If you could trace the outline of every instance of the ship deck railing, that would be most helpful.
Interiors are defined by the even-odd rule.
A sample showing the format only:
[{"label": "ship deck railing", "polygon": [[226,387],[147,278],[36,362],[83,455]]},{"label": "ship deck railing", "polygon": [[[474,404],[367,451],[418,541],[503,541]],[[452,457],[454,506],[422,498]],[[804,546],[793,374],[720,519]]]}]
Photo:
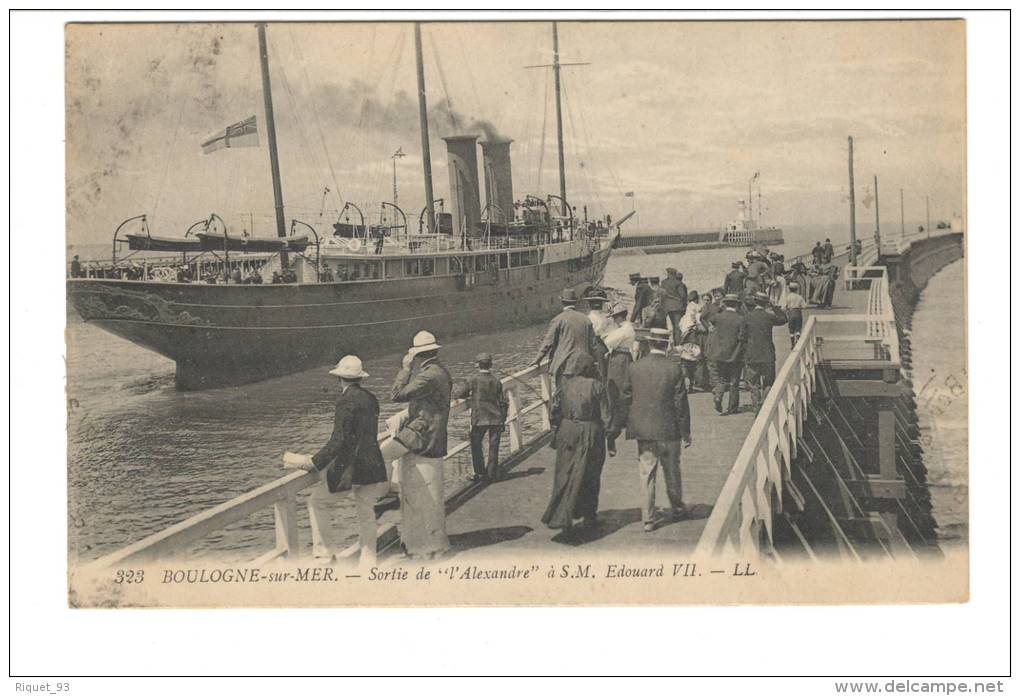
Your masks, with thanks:
[{"label": "ship deck railing", "polygon": [[[850,307],[843,313],[812,314],[804,326],[799,340],[782,365],[728,475],[700,537],[696,550],[699,555],[738,555],[754,558],[762,552],[774,553],[772,542],[774,513],[782,511],[785,482],[791,480],[793,463],[797,455],[798,440],[803,434],[810,401],[818,385],[817,369],[823,365],[839,370],[859,370],[873,374],[881,373],[883,383],[893,384],[898,378],[901,366],[898,333],[889,292],[888,279],[885,266],[860,265],[846,267],[847,283],[841,298]],[[873,386],[862,382],[861,387]]]},{"label": "ship deck railing", "polygon": [[[308,549],[300,537],[299,530],[297,497],[300,492],[320,482],[320,473],[316,471],[295,470],[277,479],[181,521],[90,563],[92,569],[101,570],[133,563],[141,563],[172,559],[188,559],[199,542],[235,523],[247,519],[271,507],[274,511],[275,545],[251,560],[255,565],[282,559],[296,560],[305,555]],[[509,403],[506,424],[510,456],[503,466],[509,466],[516,456],[524,456],[545,439],[550,430],[551,383],[547,362],[526,368],[502,379],[503,388]],[[398,539],[395,524],[389,523],[380,528],[378,542],[381,550],[391,545]],[[451,402],[451,416],[466,413],[470,407],[470,400],[460,399]],[[452,460],[471,446],[466,439],[451,447],[444,460]],[[478,484],[469,483],[446,500],[448,508]],[[525,428],[525,416],[537,412],[538,422],[535,427]],[[351,557],[359,550],[356,543],[341,555]],[[390,432],[381,432],[379,438],[380,444],[390,437]]]}]

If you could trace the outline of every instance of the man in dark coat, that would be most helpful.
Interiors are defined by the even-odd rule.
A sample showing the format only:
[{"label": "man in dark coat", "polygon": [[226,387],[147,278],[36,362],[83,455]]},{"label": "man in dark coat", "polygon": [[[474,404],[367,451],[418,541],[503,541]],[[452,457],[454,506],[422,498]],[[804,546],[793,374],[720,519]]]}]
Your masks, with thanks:
[{"label": "man in dark coat", "polygon": [[655,512],[655,487],[657,470],[662,469],[673,518],[679,520],[686,516],[687,511],[684,503],[680,465],[681,446],[691,446],[691,418],[684,377],[681,366],[668,358],[665,353],[670,341],[670,331],[662,329],[652,329],[649,336],[650,352],[631,366],[625,399],[630,404],[627,427],[627,440],[638,440],[639,471],[643,497],[641,502],[642,518],[645,531],[653,531],[656,525]]},{"label": "man in dark coat", "polygon": [[648,280],[637,273],[633,273],[629,275],[629,283],[634,286],[634,303],[631,311],[630,320],[633,323],[640,323],[644,308],[650,304],[652,299],[652,290]]},{"label": "man in dark coat", "polygon": [[[736,413],[739,408],[739,383],[742,367],[743,356],[747,338],[747,326],[744,316],[737,311],[740,300],[739,295],[727,294],[723,299],[723,310],[713,314],[707,319],[711,327],[708,343],[708,359],[713,366],[713,398],[716,411],[723,415]],[[722,397],[728,390],[729,400],[725,412],[722,405]]]},{"label": "man in dark coat", "polygon": [[579,356],[586,355],[596,360],[596,339],[592,324],[588,317],[576,309],[578,298],[576,292],[568,288],[561,293],[562,310],[550,323],[544,340],[532,365],[538,365],[548,355],[550,359],[549,371],[557,388],[564,374],[577,374]]},{"label": "man in dark coat", "polygon": [[[508,409],[508,400],[500,380],[491,374],[492,358],[489,353],[481,353],[476,356],[478,371],[453,390],[452,398],[459,399],[470,398],[471,416],[470,444],[475,482],[484,479],[494,482],[498,477],[499,448]],[[488,461],[487,466],[483,452],[483,441],[488,437]]]},{"label": "man in dark coat", "polygon": [[680,345],[680,331],[679,326],[680,320],[686,310],[687,305],[688,291],[686,286],[683,282],[683,274],[678,272],[676,268],[666,268],[667,277],[661,283],[663,294],[662,304],[673,332],[673,345]]},{"label": "man in dark coat", "polygon": [[823,264],[827,264],[831,263],[834,256],[834,249],[830,239],[826,237],[825,243],[822,248],[821,260]]},{"label": "man in dark coat", "polygon": [[743,263],[739,261],[732,263],[732,269],[725,277],[723,285],[723,290],[725,294],[733,294],[740,295],[744,290],[745,280],[747,276],[743,269]]},{"label": "man in dark coat", "polygon": [[754,298],[756,306],[745,317],[747,328],[747,342],[744,358],[747,379],[750,387],[753,407],[756,413],[760,410],[763,398],[774,381],[776,357],[773,336],[773,328],[787,323],[787,316],[783,310],[772,305],[767,295],[759,292]]},{"label": "man in dark coat", "polygon": [[348,354],[329,373],[339,378],[341,392],[335,404],[334,427],[329,441],[313,456],[286,454],[285,466],[326,472],[307,500],[314,556],[324,562],[331,562],[338,549],[338,538],[334,531],[333,516],[336,493],[352,489],[357,510],[362,566],[375,566],[377,538],[375,506],[379,498],[388,491],[387,473],[378,443],[379,406],[376,397],[361,386],[361,380],[369,375],[363,370],[361,359]]}]

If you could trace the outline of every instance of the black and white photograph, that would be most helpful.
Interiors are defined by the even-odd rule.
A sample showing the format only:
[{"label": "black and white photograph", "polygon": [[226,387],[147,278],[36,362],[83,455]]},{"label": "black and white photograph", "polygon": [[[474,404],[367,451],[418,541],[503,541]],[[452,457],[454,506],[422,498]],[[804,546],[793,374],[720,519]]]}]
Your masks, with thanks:
[{"label": "black and white photograph", "polygon": [[[71,606],[196,606],[872,602],[965,601],[968,596],[968,445],[965,23],[959,20],[801,22],[392,22],[68,23],[65,27],[68,573]],[[828,573],[867,568],[892,580],[871,584],[820,582]]]}]

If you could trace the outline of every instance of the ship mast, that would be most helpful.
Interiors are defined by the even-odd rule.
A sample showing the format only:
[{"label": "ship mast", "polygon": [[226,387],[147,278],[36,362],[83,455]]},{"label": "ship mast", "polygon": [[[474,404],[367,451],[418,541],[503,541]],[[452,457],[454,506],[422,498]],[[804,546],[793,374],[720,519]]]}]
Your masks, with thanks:
[{"label": "ship mast", "polygon": [[[560,199],[563,206],[567,207],[565,174],[563,128],[561,106],[561,86],[557,23],[552,21],[553,50],[554,54],[553,65],[556,105],[557,132],[558,154]],[[568,214],[569,211],[562,211],[562,214]]]},{"label": "ship mast", "polygon": [[427,230],[429,234],[435,234],[435,214],[433,196],[433,188],[427,115],[421,33],[420,23],[415,22],[414,29],[420,125],[423,163],[423,170],[426,205]]},{"label": "ship mast", "polygon": [[[274,198],[276,224],[278,237],[282,238],[287,236],[279,166],[277,142],[272,98],[265,24],[260,22],[257,26],[262,84],[267,133]],[[282,268],[286,269],[288,265],[288,256],[286,251],[282,251],[280,255]]]}]

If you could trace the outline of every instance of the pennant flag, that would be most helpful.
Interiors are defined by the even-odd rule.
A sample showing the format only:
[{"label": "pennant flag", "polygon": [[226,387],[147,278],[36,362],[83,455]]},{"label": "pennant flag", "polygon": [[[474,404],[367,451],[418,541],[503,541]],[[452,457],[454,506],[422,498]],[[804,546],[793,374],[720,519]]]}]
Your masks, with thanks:
[{"label": "pennant flag", "polygon": [[624,194],[625,197],[629,197],[633,198],[635,194],[635,192],[633,191],[629,191]]},{"label": "pennant flag", "polygon": [[228,126],[224,131],[213,136],[202,143],[203,154],[208,154],[224,148],[249,147],[259,147],[257,126],[255,115],[243,121]]}]

